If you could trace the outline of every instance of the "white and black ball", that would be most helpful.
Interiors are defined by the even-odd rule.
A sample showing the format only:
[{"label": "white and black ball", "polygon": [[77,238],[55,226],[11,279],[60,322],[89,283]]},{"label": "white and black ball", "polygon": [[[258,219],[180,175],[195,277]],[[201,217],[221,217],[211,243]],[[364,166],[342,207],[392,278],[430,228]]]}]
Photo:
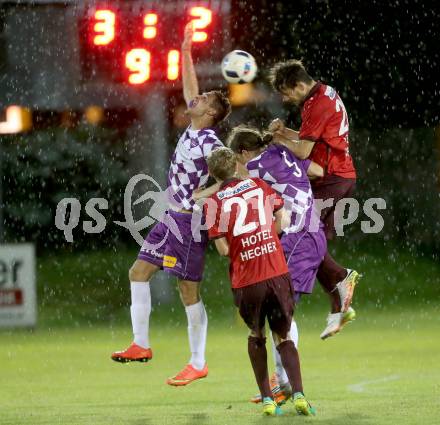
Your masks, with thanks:
[{"label": "white and black ball", "polygon": [[234,50],[225,56],[222,61],[221,68],[223,76],[229,83],[238,84],[249,83],[255,78],[258,68],[255,60],[253,56],[247,52],[240,50]]}]

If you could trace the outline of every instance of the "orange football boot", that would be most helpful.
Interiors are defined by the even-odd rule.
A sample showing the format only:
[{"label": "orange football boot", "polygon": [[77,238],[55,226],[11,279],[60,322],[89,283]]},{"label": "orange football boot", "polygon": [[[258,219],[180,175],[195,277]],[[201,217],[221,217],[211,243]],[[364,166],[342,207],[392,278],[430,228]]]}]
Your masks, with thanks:
[{"label": "orange football boot", "polygon": [[202,370],[198,370],[194,368],[190,363],[185,368],[176,375],[167,379],[166,384],[173,386],[183,386],[187,385],[196,380],[204,378],[208,375],[208,368],[206,364]]},{"label": "orange football boot", "polygon": [[[274,401],[279,405],[284,404],[292,395],[284,389],[281,389],[278,380],[276,373],[273,374],[270,379],[270,386],[272,393]],[[253,403],[261,403],[262,399],[260,394],[258,394],[253,397],[249,400]]]},{"label": "orange football boot", "polygon": [[119,362],[124,363],[135,361],[142,362],[147,362],[153,358],[153,354],[151,348],[145,348],[141,347],[133,342],[126,350],[114,352],[111,356],[112,360]]}]

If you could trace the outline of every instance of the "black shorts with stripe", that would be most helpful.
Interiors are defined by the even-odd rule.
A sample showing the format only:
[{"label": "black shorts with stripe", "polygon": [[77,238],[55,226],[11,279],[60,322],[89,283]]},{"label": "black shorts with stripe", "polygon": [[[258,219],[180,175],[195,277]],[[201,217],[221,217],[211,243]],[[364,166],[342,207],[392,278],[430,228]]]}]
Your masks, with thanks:
[{"label": "black shorts with stripe", "polygon": [[287,335],[290,329],[294,308],[294,298],[290,276],[288,273],[241,288],[233,288],[234,303],[238,308],[241,316],[247,325],[255,334],[259,335],[261,329],[265,326],[266,317],[269,324],[270,329],[284,339]]},{"label": "black shorts with stripe", "polygon": [[351,179],[345,178],[335,175],[330,175],[312,184],[312,189],[315,200],[317,199],[325,201],[331,198],[333,199],[332,206],[322,209],[321,214],[321,221],[324,222],[326,239],[329,240],[333,240],[336,234],[335,227],[335,208],[338,201],[345,198],[351,198],[355,190],[356,183],[356,179]]}]

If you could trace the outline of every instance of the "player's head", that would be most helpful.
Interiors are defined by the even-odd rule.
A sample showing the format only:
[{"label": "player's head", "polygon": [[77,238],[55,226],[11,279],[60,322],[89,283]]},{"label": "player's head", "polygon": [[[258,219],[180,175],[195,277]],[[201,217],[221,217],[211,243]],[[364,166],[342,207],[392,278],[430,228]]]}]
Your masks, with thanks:
[{"label": "player's head", "polygon": [[254,128],[241,125],[233,129],[228,137],[227,144],[236,155],[239,162],[245,164],[260,154],[272,140],[272,135],[268,133],[263,134],[258,130]]},{"label": "player's head", "polygon": [[215,150],[208,156],[207,161],[208,168],[209,174],[213,177],[218,181],[223,181],[230,178],[234,177],[236,173],[237,169],[237,159],[233,151],[227,147],[223,147]]},{"label": "player's head", "polygon": [[192,99],[188,107],[188,113],[192,119],[195,118],[206,120],[207,126],[215,126],[225,119],[231,111],[231,106],[227,97],[221,92],[216,90],[216,91],[205,92]]},{"label": "player's head", "polygon": [[311,88],[315,82],[311,76],[307,72],[303,64],[300,60],[292,59],[292,60],[277,63],[271,70],[270,75],[270,81],[275,90],[282,94],[284,101],[288,101],[298,105],[302,103],[310,91]]}]

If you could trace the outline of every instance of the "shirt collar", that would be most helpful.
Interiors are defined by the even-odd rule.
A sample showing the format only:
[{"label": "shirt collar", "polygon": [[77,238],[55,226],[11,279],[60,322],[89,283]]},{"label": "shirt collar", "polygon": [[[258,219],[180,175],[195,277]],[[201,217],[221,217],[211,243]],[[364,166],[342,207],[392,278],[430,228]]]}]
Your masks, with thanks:
[{"label": "shirt collar", "polygon": [[190,124],[190,126],[188,126],[187,130],[190,136],[200,135],[199,134],[199,133],[204,132],[212,134],[216,134],[216,128],[212,127],[208,127],[199,129],[192,129]]},{"label": "shirt collar", "polygon": [[321,88],[322,84],[320,81],[317,81],[315,85],[310,91],[301,104],[300,107],[303,107],[306,101],[310,99],[313,95],[315,95],[320,88]]},{"label": "shirt collar", "polygon": [[261,160],[262,156],[270,147],[275,146],[279,146],[272,143],[270,143],[270,144],[266,146],[264,150],[257,156],[248,161],[245,165],[247,167],[250,163],[255,161],[257,162]]},{"label": "shirt collar", "polygon": [[231,177],[233,178],[229,178],[223,181],[220,186],[220,189],[222,189],[232,183],[238,182],[243,180],[236,177]]}]

